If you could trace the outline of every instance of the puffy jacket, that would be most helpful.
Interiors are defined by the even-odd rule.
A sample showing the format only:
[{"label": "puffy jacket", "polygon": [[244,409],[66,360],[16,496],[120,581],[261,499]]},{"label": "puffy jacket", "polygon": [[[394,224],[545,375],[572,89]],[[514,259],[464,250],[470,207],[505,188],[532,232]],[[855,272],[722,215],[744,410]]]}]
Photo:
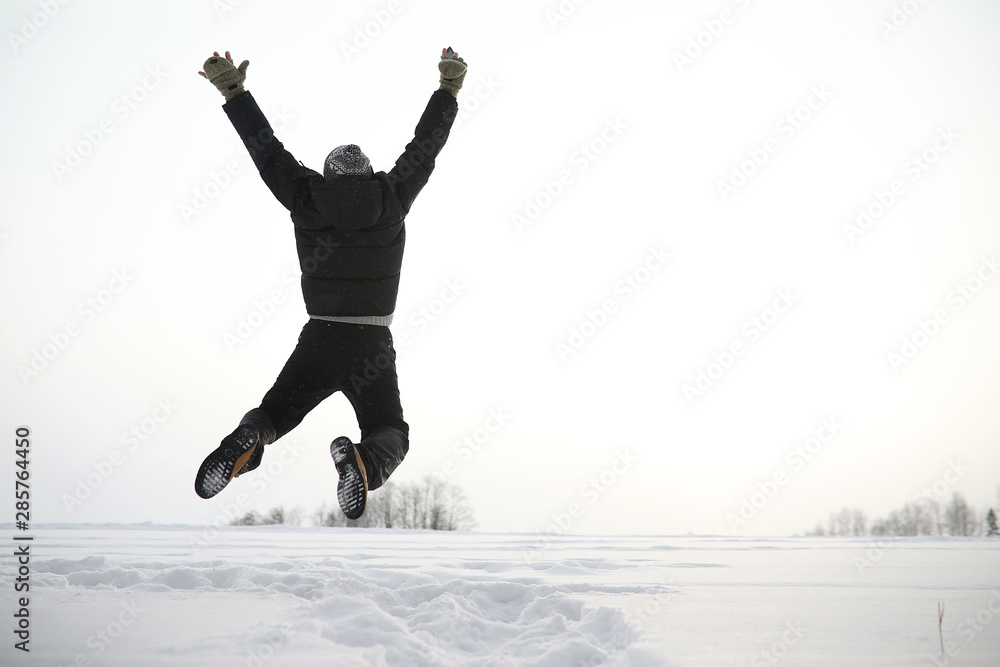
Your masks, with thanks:
[{"label": "puffy jacket", "polygon": [[307,311],[311,316],[378,317],[387,319],[395,310],[405,238],[404,218],[434,169],[435,159],[446,142],[457,112],[457,102],[448,91],[434,91],[417,125],[414,136],[389,172],[376,172],[373,178],[342,176],[326,181],[321,174],[298,163],[276,138],[268,122],[250,92],[244,92],[222,106],[243,141],[263,179],[280,203],[291,212],[302,275],[301,286]]}]

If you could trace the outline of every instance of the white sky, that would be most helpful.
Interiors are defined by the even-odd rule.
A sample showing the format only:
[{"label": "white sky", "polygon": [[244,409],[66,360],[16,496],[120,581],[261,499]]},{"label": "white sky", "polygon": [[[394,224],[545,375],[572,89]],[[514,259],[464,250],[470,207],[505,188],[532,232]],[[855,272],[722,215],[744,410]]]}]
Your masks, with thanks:
[{"label": "white sky", "polygon": [[[341,3],[245,1],[223,13],[224,2],[69,3],[48,19],[37,2],[6,2],[0,7],[4,200],[0,231],[4,359],[0,382],[0,430],[31,426],[34,521],[212,522],[228,505],[255,509],[336,502],[329,440],[359,432],[347,400],[334,396],[266,454],[276,475],[245,478],[208,503],[193,494],[193,476],[202,459],[272,385],[304,322],[291,222],[260,180],[222,110],[219,92],[195,73],[214,49],[251,60],[247,83],[288,149],[313,169],[336,144],[359,143],[379,170],[390,168],[437,84],[436,59],[448,43],[469,61],[461,119],[411,214],[394,332],[412,452],[392,479],[405,482],[439,470],[466,489],[483,530],[543,531],[558,519],[569,532],[733,532],[726,517],[769,480],[785,480],[738,534],[790,533],[807,529],[844,505],[883,515],[927,488],[962,492],[978,509],[997,502],[1000,420],[997,374],[1000,286],[987,259],[999,258],[997,180],[1000,8],[987,0],[924,4],[891,34],[882,34],[894,3],[696,2],[587,2],[553,26],[545,13],[560,5],[517,0],[488,6],[455,1]],[[742,354],[693,402],[682,391],[736,342]],[[886,214],[851,240],[844,228],[898,181]],[[36,376],[23,381],[19,368],[74,324],[76,332]],[[912,359],[894,368],[890,358],[938,310],[941,322]],[[226,339],[261,301],[279,300],[246,341],[230,350]],[[557,348],[609,301],[612,311],[578,351],[561,355]],[[725,202],[718,187],[750,154],[768,158]],[[833,418],[838,431],[809,461],[786,457]],[[392,18],[358,54],[343,50],[374,15]],[[97,467],[112,471],[70,513],[64,503]],[[505,420],[475,451],[457,444],[486,427],[498,409]],[[688,64],[675,60],[700,33],[707,47]],[[88,154],[66,174],[54,166],[80,145]],[[516,227],[530,200],[545,206],[529,225]],[[731,21],[711,40],[706,28],[725,8]],[[784,292],[793,304],[772,320],[771,304]],[[197,191],[213,199],[185,221]],[[98,313],[82,305],[118,288]],[[545,188],[563,175],[562,192],[547,201]],[[926,151],[936,161],[921,170],[910,160]],[[646,273],[653,249],[671,257]],[[460,293],[440,310],[442,294],[457,282]],[[144,441],[122,439],[146,420]],[[176,407],[157,424],[157,401]],[[637,291],[623,286],[626,275],[646,280]],[[754,316],[774,324],[751,336]],[[970,280],[971,300],[955,291]]]}]

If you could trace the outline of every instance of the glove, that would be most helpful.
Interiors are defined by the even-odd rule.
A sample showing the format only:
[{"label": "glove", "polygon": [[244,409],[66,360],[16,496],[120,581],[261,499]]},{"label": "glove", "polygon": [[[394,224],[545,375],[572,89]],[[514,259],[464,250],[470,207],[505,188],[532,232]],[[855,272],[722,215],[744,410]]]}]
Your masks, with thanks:
[{"label": "glove", "polygon": [[446,51],[442,56],[438,66],[441,75],[440,80],[440,89],[446,90],[456,97],[463,84],[467,69],[465,61],[453,52],[449,55]]},{"label": "glove", "polygon": [[226,57],[214,56],[206,60],[204,64],[204,74],[217,88],[224,96],[227,102],[244,92],[243,82],[246,78],[246,71],[249,64],[249,60],[244,60],[237,69],[227,52]]}]

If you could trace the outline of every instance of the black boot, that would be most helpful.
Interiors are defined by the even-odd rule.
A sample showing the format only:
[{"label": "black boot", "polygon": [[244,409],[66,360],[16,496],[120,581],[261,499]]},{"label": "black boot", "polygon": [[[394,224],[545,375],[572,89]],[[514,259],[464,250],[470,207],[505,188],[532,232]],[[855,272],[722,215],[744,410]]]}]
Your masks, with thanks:
[{"label": "black boot", "polygon": [[234,477],[238,477],[243,474],[247,473],[259,467],[263,457],[264,446],[257,446],[254,450],[247,462],[235,473]]},{"label": "black boot", "polygon": [[260,465],[264,446],[274,440],[275,432],[269,421],[258,409],[247,414],[235,431],[223,439],[219,447],[207,456],[196,475],[195,486],[196,493],[207,500],[222,491],[234,477]]},{"label": "black boot", "polygon": [[261,463],[264,449],[264,445],[269,444],[275,440],[276,433],[274,428],[270,419],[259,407],[247,413],[241,421],[241,425],[248,425],[253,427],[258,431],[261,441],[261,445],[254,450],[251,456],[235,475],[236,477],[256,469]]},{"label": "black boot", "polygon": [[367,492],[367,475],[365,466],[355,446],[348,437],[339,437],[332,442],[330,447],[332,456],[339,474],[337,493],[338,501],[343,512],[348,519],[354,520],[358,519],[363,515],[366,508]]}]

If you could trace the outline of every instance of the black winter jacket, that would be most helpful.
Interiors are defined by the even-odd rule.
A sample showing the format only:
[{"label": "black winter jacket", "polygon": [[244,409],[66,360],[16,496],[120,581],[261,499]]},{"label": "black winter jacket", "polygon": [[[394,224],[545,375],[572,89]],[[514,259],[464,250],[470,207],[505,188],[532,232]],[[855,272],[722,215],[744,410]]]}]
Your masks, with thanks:
[{"label": "black winter jacket", "polygon": [[389,172],[377,172],[371,180],[361,177],[338,177],[327,182],[321,174],[298,163],[276,138],[266,118],[250,93],[245,91],[222,106],[246,146],[265,183],[283,206],[290,211],[294,226],[302,278],[301,286],[307,311],[310,315],[362,317],[391,315],[395,309],[405,238],[404,218],[433,170],[436,157],[445,143],[457,113],[457,102],[449,92],[440,90],[433,93],[417,125],[414,137]]}]

